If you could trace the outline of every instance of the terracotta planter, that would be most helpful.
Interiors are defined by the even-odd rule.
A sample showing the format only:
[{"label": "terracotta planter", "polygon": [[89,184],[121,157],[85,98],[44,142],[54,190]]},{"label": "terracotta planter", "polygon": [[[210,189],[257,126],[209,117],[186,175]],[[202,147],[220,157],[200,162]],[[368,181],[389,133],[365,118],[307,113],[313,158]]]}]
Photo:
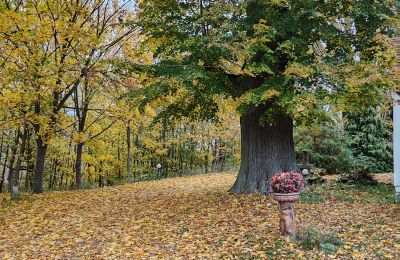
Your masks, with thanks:
[{"label": "terracotta planter", "polygon": [[281,235],[288,236],[289,236],[294,239],[296,236],[295,213],[294,215],[294,202],[298,201],[300,197],[300,193],[273,193],[273,197],[279,204],[279,209],[281,214],[280,218],[280,222],[279,226],[280,226]]},{"label": "terracotta planter", "polygon": [[276,201],[281,202],[293,202],[291,203],[298,201],[300,198],[300,193],[298,192],[296,193],[273,193],[273,197]]}]

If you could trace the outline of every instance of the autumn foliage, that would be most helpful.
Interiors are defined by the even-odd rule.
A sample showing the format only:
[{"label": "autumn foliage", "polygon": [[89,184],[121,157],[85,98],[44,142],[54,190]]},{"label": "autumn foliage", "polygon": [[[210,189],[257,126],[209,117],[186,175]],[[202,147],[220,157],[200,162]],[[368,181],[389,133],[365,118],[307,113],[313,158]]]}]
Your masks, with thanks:
[{"label": "autumn foliage", "polygon": [[[308,187],[296,207],[297,220],[304,242],[287,240],[279,234],[277,204],[270,197],[252,193],[267,193],[272,185],[272,192],[298,192],[302,187],[301,174],[292,172],[298,170],[293,137],[294,130],[304,128],[307,132],[321,121],[329,122],[328,127],[343,128],[343,112],[355,112],[371,107],[383,107],[395,89],[396,78],[388,73],[395,62],[395,54],[389,40],[398,29],[398,5],[396,0],[364,1],[229,0],[56,0],[0,0],[0,259],[183,259],[350,258],[395,258],[399,256],[399,207],[385,202],[393,202],[385,189],[378,199],[359,187],[332,185]],[[335,168],[335,173],[342,173],[336,162],[342,163],[343,145],[325,144],[326,135],[311,134],[296,143],[312,144],[316,155],[322,154],[326,157],[315,160],[320,168]],[[358,124],[346,129],[356,136],[373,141],[351,143],[356,155],[365,155],[388,138],[384,132],[374,140],[359,134]],[[379,161],[389,158],[385,147],[384,153],[369,153],[375,167]],[[233,170],[230,174],[209,174]],[[183,177],[200,173],[208,175]],[[358,150],[359,144],[368,148]]]}]

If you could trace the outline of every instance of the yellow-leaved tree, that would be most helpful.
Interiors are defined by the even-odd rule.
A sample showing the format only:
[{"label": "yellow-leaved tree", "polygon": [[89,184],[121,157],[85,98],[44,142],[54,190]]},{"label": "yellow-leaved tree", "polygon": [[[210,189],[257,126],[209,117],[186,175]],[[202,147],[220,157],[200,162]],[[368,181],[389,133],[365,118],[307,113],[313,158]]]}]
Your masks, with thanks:
[{"label": "yellow-leaved tree", "polygon": [[[125,25],[124,20],[128,14],[128,8],[134,1],[115,1],[111,0],[99,1],[94,0],[84,1],[69,1],[65,0],[55,1],[37,0],[39,1],[5,1],[0,4],[1,17],[0,26],[0,58],[3,99],[11,100],[18,96],[17,102],[12,102],[8,108],[20,117],[21,122],[27,122],[33,127],[36,141],[36,159],[33,192],[38,193],[43,192],[43,174],[48,144],[61,124],[60,120],[68,113],[74,113],[67,105],[68,100],[75,100],[75,111],[78,115],[78,133],[83,131],[86,113],[92,94],[95,90],[89,89],[98,85],[88,85],[88,79],[102,75],[107,76],[109,59],[119,54],[122,44],[134,33],[135,28]],[[79,187],[80,174],[76,179]]]}]

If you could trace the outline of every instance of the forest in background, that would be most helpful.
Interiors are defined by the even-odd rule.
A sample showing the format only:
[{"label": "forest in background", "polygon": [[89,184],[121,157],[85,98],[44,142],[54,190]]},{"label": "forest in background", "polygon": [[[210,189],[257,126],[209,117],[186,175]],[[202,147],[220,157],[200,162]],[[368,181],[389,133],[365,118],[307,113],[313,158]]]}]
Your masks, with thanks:
[{"label": "forest in background", "polygon": [[117,71],[113,64],[120,60],[139,60],[143,63],[152,62],[151,55],[139,49],[142,36],[138,34],[138,29],[124,22],[132,18],[133,1],[118,2],[118,1],[83,2],[76,5],[66,2],[2,1],[0,5],[1,14],[0,72],[0,191],[12,190],[12,185],[26,191],[36,191],[110,185],[126,180],[133,181],[175,176],[191,173],[222,171],[237,164],[238,160],[240,134],[238,117],[235,112],[234,101],[216,97],[221,111],[214,120],[192,120],[170,116],[160,116],[160,111],[173,99],[185,99],[184,95],[171,95],[139,107],[139,103],[128,96],[131,91],[140,89],[140,75],[134,73]]}]

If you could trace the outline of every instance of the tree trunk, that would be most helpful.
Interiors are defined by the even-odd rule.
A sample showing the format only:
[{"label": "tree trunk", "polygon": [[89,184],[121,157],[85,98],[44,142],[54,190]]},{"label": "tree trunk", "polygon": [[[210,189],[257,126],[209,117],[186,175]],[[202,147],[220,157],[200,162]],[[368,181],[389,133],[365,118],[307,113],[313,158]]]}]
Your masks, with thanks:
[{"label": "tree trunk", "polygon": [[32,178],[34,170],[34,164],[32,159],[33,155],[33,151],[31,143],[31,130],[30,132],[28,128],[27,145],[27,150],[26,157],[27,169],[25,179],[25,191],[28,191],[29,188],[32,187]]},{"label": "tree trunk", "polygon": [[241,192],[245,193],[260,192],[265,194],[269,192],[269,186],[267,182],[271,177],[277,173],[285,171],[297,171],[297,166],[295,156],[293,137],[293,124],[291,118],[283,114],[275,115],[273,120],[263,125],[260,123],[260,119],[268,108],[267,105],[256,107],[252,112],[241,117],[240,121],[241,125],[241,162],[239,174],[231,191],[236,193]]},{"label": "tree trunk", "polygon": [[121,180],[122,179],[121,172],[121,167],[119,161],[120,163],[121,158],[121,154],[120,139],[120,134],[118,134],[117,151],[117,157],[118,163],[117,168],[118,180]]},{"label": "tree trunk", "polygon": [[51,168],[49,180],[48,184],[48,188],[50,191],[52,187],[51,186],[52,183],[54,170],[53,171],[54,167],[55,163],[54,164],[54,159],[52,159],[51,162]]},{"label": "tree trunk", "polygon": [[[75,89],[74,98],[76,116],[78,120],[78,132],[80,136],[84,136],[85,132],[85,128],[86,120],[88,114],[89,104],[92,96],[89,92],[88,85],[88,79],[89,78],[85,77],[82,91],[81,95],[82,101],[79,97],[80,92],[78,87]],[[82,156],[84,144],[84,140],[79,140],[76,146],[75,170],[75,184],[77,189],[81,189],[82,177]],[[79,103],[82,102],[82,104]]]},{"label": "tree trunk", "polygon": [[7,145],[6,148],[6,152],[4,160],[2,174],[2,178],[0,182],[0,193],[2,193],[3,192],[6,179],[6,174],[7,164],[9,153],[9,145]]},{"label": "tree trunk", "polygon": [[76,155],[75,168],[76,186],[77,189],[81,188],[82,176],[82,156],[84,143],[83,142],[79,142],[76,147]]},{"label": "tree trunk", "polygon": [[0,144],[0,162],[1,164],[2,154],[3,156],[3,151],[4,137],[4,132],[2,132],[2,136]]},{"label": "tree trunk", "polygon": [[42,193],[43,191],[43,179],[46,154],[48,145],[44,143],[44,142],[40,136],[36,139],[37,152],[36,150],[36,156],[35,173],[34,178],[33,193]]},{"label": "tree trunk", "polygon": [[59,184],[59,189],[61,190],[63,183],[64,175],[64,171],[62,171],[61,174]]},{"label": "tree trunk", "polygon": [[50,186],[51,186],[50,189],[54,189],[55,185],[56,185],[57,175],[58,167],[58,163],[59,163],[57,159],[55,159],[54,164],[53,172],[53,176]]},{"label": "tree trunk", "polygon": [[[1,166],[3,152],[4,136],[4,132],[2,132],[2,135],[0,147],[0,164]],[[0,193],[2,192],[2,188],[4,176],[2,176],[0,182]],[[4,166],[5,168],[5,165]]]},{"label": "tree trunk", "polygon": [[17,157],[16,167],[13,173],[12,178],[11,196],[14,197],[18,197],[20,194],[20,188],[19,190],[20,182],[20,174],[22,162],[25,153],[26,143],[28,135],[27,131],[27,127],[25,124],[22,138],[22,142],[21,144],[18,159]]},{"label": "tree trunk", "polygon": [[163,178],[164,176],[165,178],[168,174],[168,167],[169,167],[168,163],[168,159],[171,153],[171,149],[170,145],[168,148],[166,145],[166,140],[168,128],[168,124],[167,119],[165,116],[163,119],[162,132],[161,136],[161,140],[163,144],[163,150],[165,150],[167,151],[166,155],[163,155],[161,161],[162,168],[161,169]]},{"label": "tree trunk", "polygon": [[[135,157],[134,161],[136,161],[136,167],[138,167],[140,164],[139,158],[140,152],[139,154],[140,149],[139,136],[139,132],[137,132],[135,140],[135,144],[136,150]],[[133,177],[134,181],[136,178],[136,170],[137,168],[134,168]]]},{"label": "tree trunk", "polygon": [[210,143],[207,143],[207,147],[205,156],[204,157],[204,164],[205,174],[209,173],[209,157]]},{"label": "tree trunk", "polygon": [[131,175],[131,131],[130,122],[128,122],[127,131],[126,139],[127,143],[127,178],[129,179]]},{"label": "tree trunk", "polygon": [[9,190],[12,194],[12,189],[14,176],[15,168],[14,164],[16,159],[19,145],[20,133],[19,129],[17,130],[16,131],[14,144],[11,148],[11,155],[9,163],[9,167],[8,182]]}]

